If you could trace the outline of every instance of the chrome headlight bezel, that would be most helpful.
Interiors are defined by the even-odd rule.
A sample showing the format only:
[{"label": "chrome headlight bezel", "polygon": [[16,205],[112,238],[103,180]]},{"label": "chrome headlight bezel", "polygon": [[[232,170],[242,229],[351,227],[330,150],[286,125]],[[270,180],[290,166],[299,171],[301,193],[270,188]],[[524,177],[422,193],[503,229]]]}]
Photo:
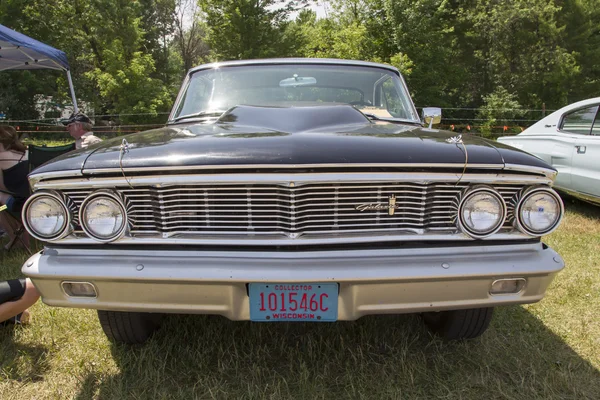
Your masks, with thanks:
[{"label": "chrome headlight bezel", "polygon": [[[72,222],[73,220],[73,215],[71,207],[69,207],[69,200],[65,196],[58,192],[51,190],[44,190],[33,193],[24,204],[21,216],[22,216],[23,225],[29,234],[36,239],[42,241],[57,241],[69,235],[73,230]],[[29,218],[29,212],[32,204],[43,197],[47,197],[57,202],[61,207],[65,216],[65,224],[56,234],[49,236],[40,234],[32,228]]]},{"label": "chrome headlight bezel", "polygon": [[[115,192],[108,190],[99,190],[92,193],[83,200],[79,209],[79,222],[82,229],[86,235],[95,240],[102,243],[108,243],[119,239],[124,236],[129,224],[126,207],[122,198]],[[123,220],[121,228],[114,234],[110,237],[101,237],[96,234],[88,227],[87,222],[84,216],[85,215],[85,211],[90,202],[100,197],[105,197],[112,201],[114,201],[120,209],[123,216]]]},{"label": "chrome headlight bezel", "polygon": [[[501,229],[505,222],[507,217],[507,206],[505,201],[501,194],[497,190],[492,187],[483,185],[477,185],[477,186],[469,188],[462,194],[458,207],[458,213],[457,220],[460,230],[474,239],[482,239],[490,236],[496,233]],[[499,213],[500,217],[497,223],[493,227],[493,228],[483,233],[482,232],[478,232],[469,227],[463,218],[463,208],[469,199],[474,196],[483,193],[489,194],[494,197],[498,202],[500,206]]]},{"label": "chrome headlight bezel", "polygon": [[[515,213],[514,224],[521,232],[534,237],[540,237],[551,233],[558,228],[564,215],[564,205],[560,196],[555,190],[549,187],[539,186],[534,186],[523,190],[520,194],[518,201],[515,207]],[[559,216],[550,228],[542,231],[530,229],[522,220],[522,207],[529,198],[536,194],[540,193],[541,191],[553,197],[557,202],[559,209]]]}]

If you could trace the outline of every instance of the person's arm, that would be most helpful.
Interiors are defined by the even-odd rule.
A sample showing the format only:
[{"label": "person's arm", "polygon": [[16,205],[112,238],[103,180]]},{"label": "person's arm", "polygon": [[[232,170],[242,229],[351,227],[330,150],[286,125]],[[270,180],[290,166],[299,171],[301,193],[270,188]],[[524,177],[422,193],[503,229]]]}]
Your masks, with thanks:
[{"label": "person's arm", "polygon": [[12,197],[10,194],[0,191],[0,204],[6,205],[8,202]]},{"label": "person's arm", "polygon": [[40,297],[40,294],[35,287],[31,281],[27,278],[25,292],[21,298],[15,301],[11,301],[1,304],[0,305],[0,322],[5,321],[15,316],[24,311],[30,307],[37,302]]}]

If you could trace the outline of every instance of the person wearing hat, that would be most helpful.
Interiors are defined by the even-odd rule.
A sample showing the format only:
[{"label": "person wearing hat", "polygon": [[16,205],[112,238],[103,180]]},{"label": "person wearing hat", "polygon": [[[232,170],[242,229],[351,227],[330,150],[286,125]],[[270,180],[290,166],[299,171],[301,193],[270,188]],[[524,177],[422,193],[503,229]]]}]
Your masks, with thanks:
[{"label": "person wearing hat", "polygon": [[93,127],[91,120],[83,113],[79,113],[72,116],[64,122],[70,135],[76,140],[76,149],[86,148],[90,145],[101,142],[103,140],[93,135],[92,131]]}]

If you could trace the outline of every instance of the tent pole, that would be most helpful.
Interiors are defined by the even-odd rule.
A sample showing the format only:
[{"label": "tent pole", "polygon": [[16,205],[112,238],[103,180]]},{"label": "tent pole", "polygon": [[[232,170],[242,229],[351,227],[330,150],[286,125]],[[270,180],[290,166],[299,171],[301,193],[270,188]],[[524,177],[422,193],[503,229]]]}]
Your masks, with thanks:
[{"label": "tent pole", "polygon": [[75,96],[74,87],[72,81],[71,75],[69,70],[66,70],[67,74],[68,82],[74,107],[74,114],[77,114],[79,111],[76,98]]}]

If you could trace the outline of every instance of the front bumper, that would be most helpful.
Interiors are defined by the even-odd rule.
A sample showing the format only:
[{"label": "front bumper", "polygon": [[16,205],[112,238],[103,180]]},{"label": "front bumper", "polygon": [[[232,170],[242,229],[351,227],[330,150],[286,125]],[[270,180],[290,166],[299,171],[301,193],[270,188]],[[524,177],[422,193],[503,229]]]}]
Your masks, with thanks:
[{"label": "front bumper", "polygon": [[[250,320],[247,284],[253,282],[339,282],[338,320],[354,320],[368,314],[388,314],[482,307],[535,302],[541,300],[554,277],[564,266],[562,258],[553,250],[540,243],[525,244],[468,246],[334,251],[301,251],[281,252],[257,251],[131,250],[124,249],[104,250],[49,248],[31,257],[23,266],[23,273],[30,277],[47,305],[122,311],[216,314],[235,320]],[[518,294],[490,295],[492,281],[501,278],[526,278],[526,285]],[[83,281],[93,283],[97,290],[97,298],[69,297],[60,286],[63,281]]]}]

